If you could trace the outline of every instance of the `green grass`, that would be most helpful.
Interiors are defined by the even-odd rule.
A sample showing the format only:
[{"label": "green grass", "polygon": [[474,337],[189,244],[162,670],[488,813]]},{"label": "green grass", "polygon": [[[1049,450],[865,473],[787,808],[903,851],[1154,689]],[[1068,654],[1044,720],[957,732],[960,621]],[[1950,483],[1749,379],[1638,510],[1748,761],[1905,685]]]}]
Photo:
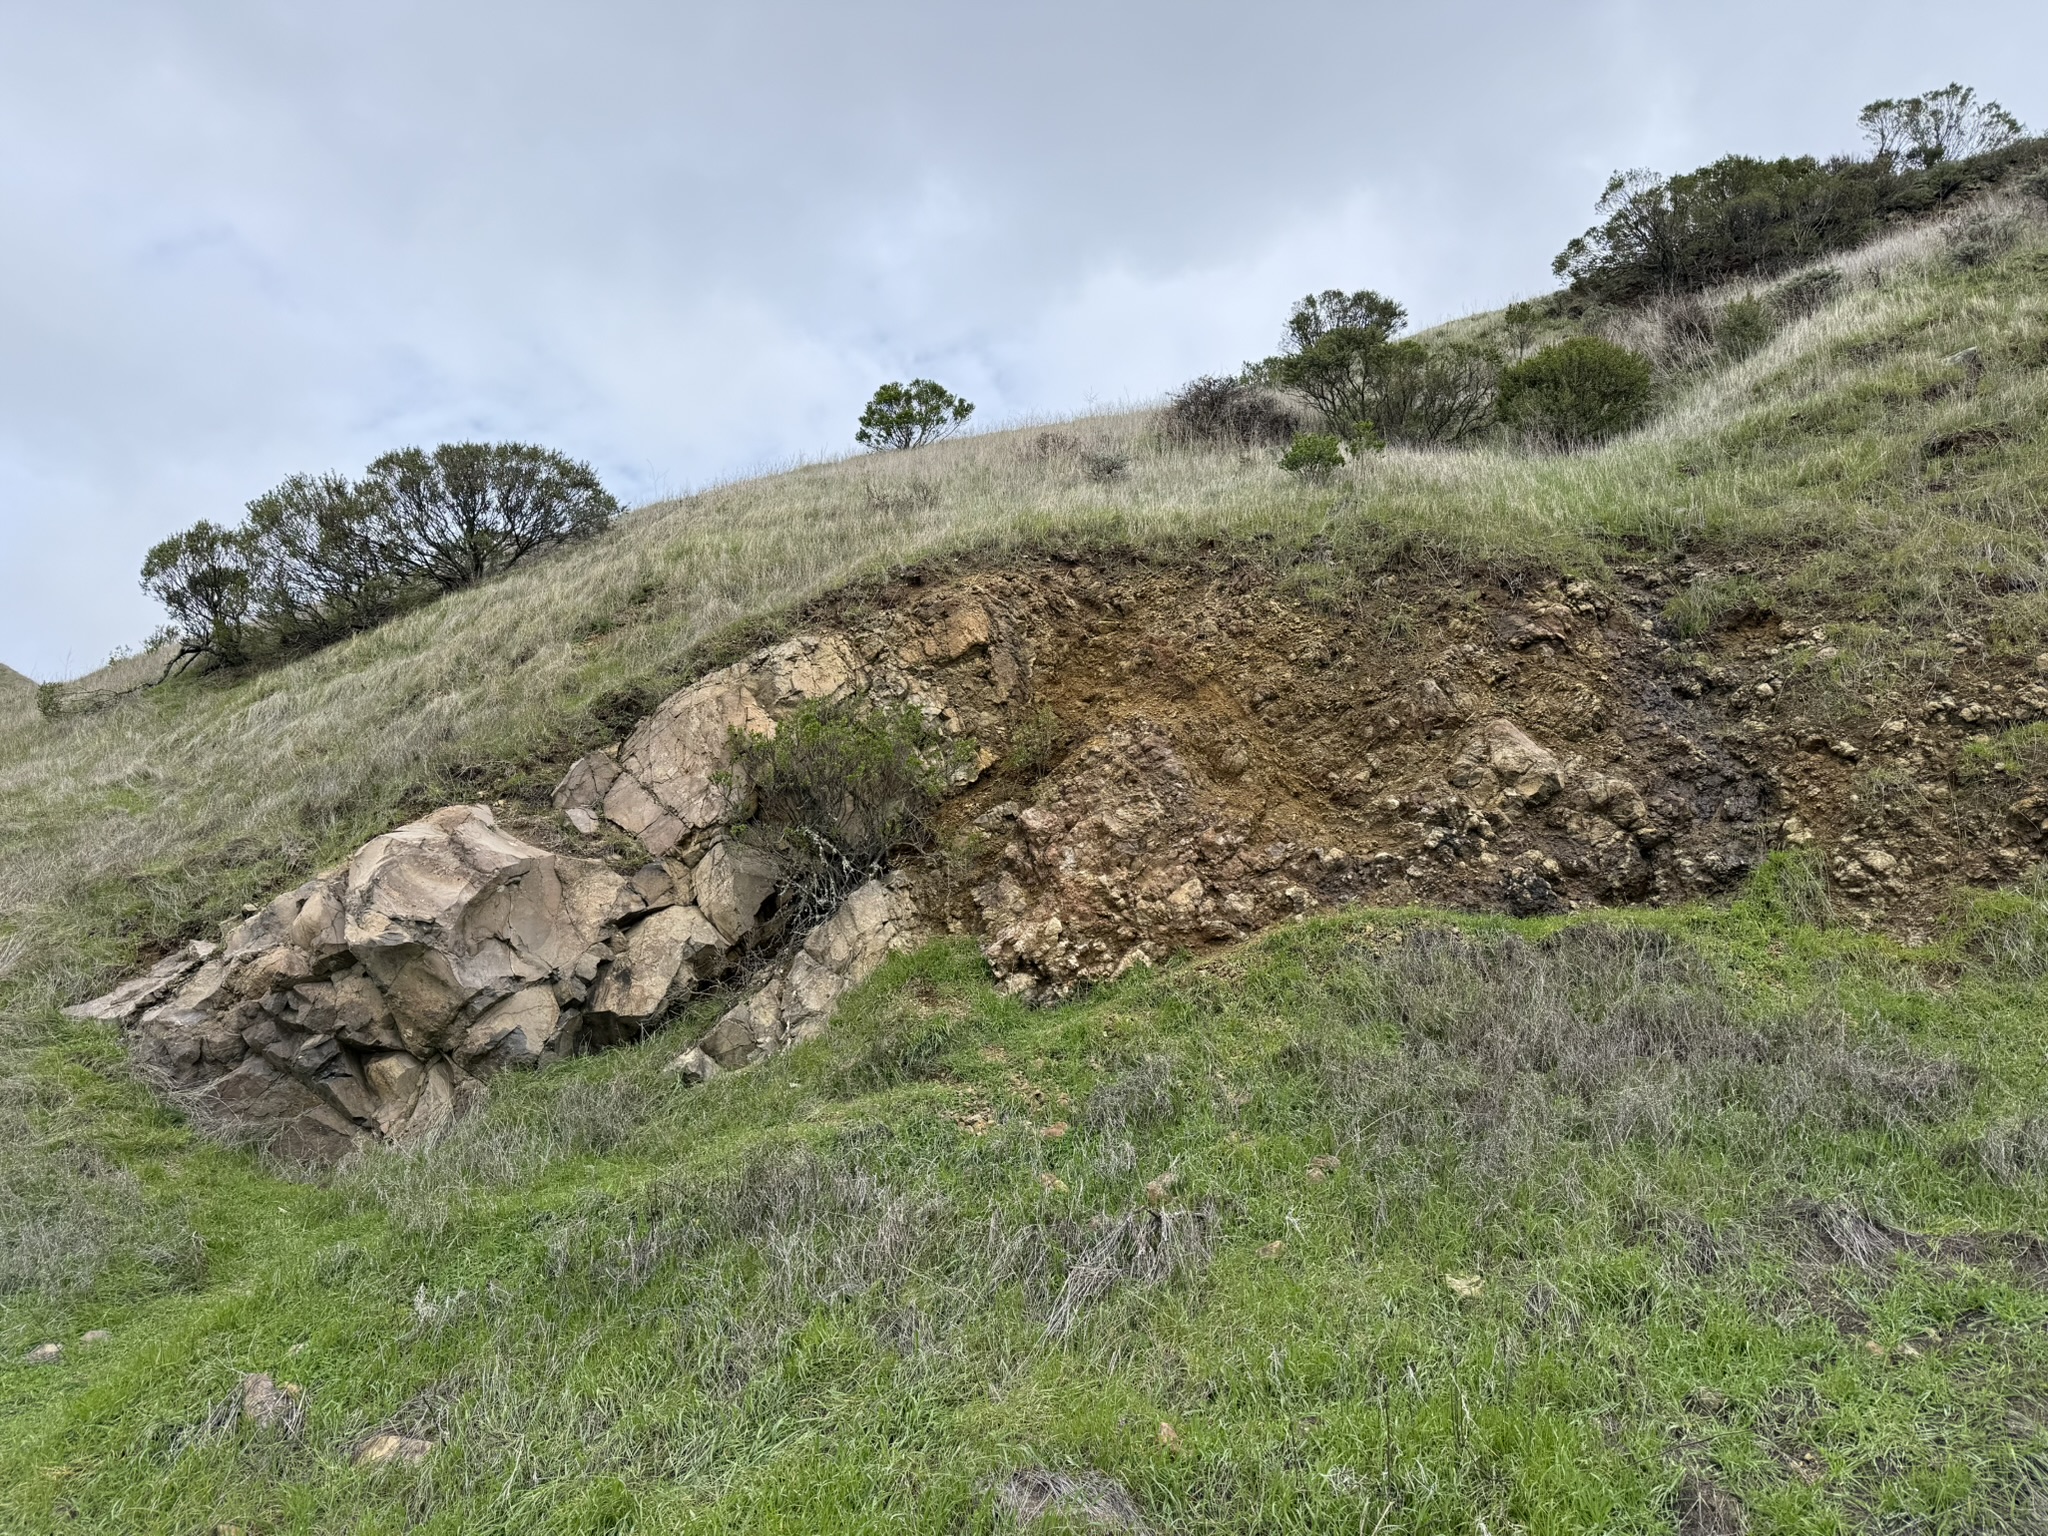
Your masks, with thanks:
[{"label": "green grass", "polygon": [[[897,963],[860,992],[826,1041],[700,1092],[659,1077],[663,1041],[497,1085],[490,1108],[435,1149],[307,1182],[200,1138],[129,1079],[118,1039],[56,1009],[414,813],[459,798],[540,804],[555,773],[703,667],[788,624],[820,595],[912,560],[1097,549],[1231,560],[1307,601],[1362,614],[1376,574],[1400,565],[1466,580],[1588,574],[1685,553],[1726,570],[1671,617],[1704,636],[1732,597],[1827,622],[1838,657],[1796,682],[1814,715],[1883,709],[1889,691],[1940,682],[1954,632],[2013,656],[2048,648],[2040,487],[2048,478],[2048,246],[2036,220],[1996,260],[1959,268],[1927,230],[1844,260],[1846,294],[1741,361],[1669,375],[1657,423],[1592,455],[1390,453],[1304,488],[1264,459],[1167,446],[1139,414],[1065,428],[1128,466],[1108,482],[1034,449],[1031,429],[791,471],[639,511],[610,536],[271,673],[191,680],[63,717],[0,716],[0,1361],[52,1337],[71,1346],[58,1368],[0,1367],[0,1530],[988,1530],[1002,1478],[1029,1466],[1116,1478],[1162,1531],[1670,1529],[1680,1479],[1709,1477],[1770,1531],[2027,1529],[2043,1519],[2048,1297],[2018,1237],[2043,1227],[2044,901],[2033,886],[1982,901],[1924,952],[1826,927],[1827,891],[1804,865],[1773,865],[1745,903],[1631,919],[1653,945],[1542,944],[1542,926],[1463,922],[1477,949],[1391,936],[1455,920],[1348,913],[1040,1013],[991,994],[971,950],[942,946]],[[306,1388],[301,1437],[270,1438],[217,1412],[252,1369]],[[349,1471],[347,1448],[386,1425],[443,1442],[419,1470]],[[2016,735],[1956,768],[1991,772],[2039,747]],[[1974,345],[1987,365],[1974,384],[1945,357]],[[1160,1223],[1144,1187],[1171,1171]]]},{"label": "green grass", "polygon": [[[1077,1004],[1032,1012],[990,990],[970,949],[941,945],[895,963],[858,993],[827,1040],[694,1092],[659,1077],[662,1041],[503,1086],[488,1109],[428,1154],[377,1156],[325,1186],[280,1183],[240,1156],[181,1139],[143,1161],[141,1179],[209,1234],[203,1278],[173,1292],[136,1280],[40,1302],[9,1322],[9,1342],[111,1326],[115,1340],[52,1369],[10,1373],[0,1507],[9,1529],[394,1531],[987,1530],[1002,1478],[1027,1466],[1113,1477],[1166,1530],[1665,1528],[1681,1476],[1708,1477],[1769,1530],[1976,1529],[2031,1519],[2048,1470],[2048,1297],[2019,1234],[2041,1230],[2043,1164],[2009,1155],[2048,1078],[2038,979],[1788,921],[1758,897],[1730,908],[1569,927],[1362,913],[1290,927],[1221,962],[1130,979]],[[305,1386],[300,1436],[206,1426],[247,1370]],[[350,1471],[348,1448],[386,1425],[441,1442],[418,1470]],[[1827,1236],[1862,1218],[1938,1241],[1846,1260]]]}]

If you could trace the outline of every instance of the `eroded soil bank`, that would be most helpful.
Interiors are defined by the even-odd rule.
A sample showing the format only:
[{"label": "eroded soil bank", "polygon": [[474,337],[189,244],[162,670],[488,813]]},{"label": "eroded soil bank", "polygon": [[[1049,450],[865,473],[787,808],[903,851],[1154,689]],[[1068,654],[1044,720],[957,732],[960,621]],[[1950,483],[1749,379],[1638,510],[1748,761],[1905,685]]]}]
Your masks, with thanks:
[{"label": "eroded soil bank", "polygon": [[949,808],[947,849],[919,879],[926,907],[956,930],[982,932],[991,962],[1013,985],[1061,989],[1141,960],[1235,941],[1294,914],[1346,901],[1530,914],[1596,905],[1674,902],[1729,890],[1776,847],[1808,847],[1821,856],[1833,899],[1853,921],[1924,934],[1963,884],[1990,885],[2032,866],[2042,834],[2040,786],[1996,734],[2048,716],[2048,695],[2030,658],[1993,656],[1955,636],[1947,664],[1886,696],[1854,691],[1825,619],[1737,608],[1697,640],[1682,640],[1667,613],[1675,599],[1738,574],[1683,562],[1627,568],[1609,585],[1393,572],[1333,598],[1235,566],[1045,562],[1024,568],[899,582],[876,594],[863,628],[963,627],[962,612],[986,612],[989,641],[937,670],[963,726],[1003,758]]}]

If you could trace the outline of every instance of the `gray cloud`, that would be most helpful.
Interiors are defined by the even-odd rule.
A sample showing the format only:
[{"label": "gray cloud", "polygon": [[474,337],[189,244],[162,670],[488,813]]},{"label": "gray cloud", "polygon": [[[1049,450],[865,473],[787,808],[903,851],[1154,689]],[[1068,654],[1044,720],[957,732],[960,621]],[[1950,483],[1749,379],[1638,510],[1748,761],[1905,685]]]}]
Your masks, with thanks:
[{"label": "gray cloud", "polygon": [[1548,287],[1548,262],[1618,165],[1689,166],[1720,153],[1848,150],[1860,102],[1961,77],[2033,120],[2048,114],[2025,62],[2048,46],[2048,13],[2029,3],[1953,5],[1930,38],[1923,6],[1879,4],[1214,4],[1199,0],[1053,0],[1027,7],[638,4],[74,4],[0,18],[0,193],[11,213],[0,271],[0,658],[43,678],[86,669],[157,621],[133,577],[147,544],[200,516],[221,517],[296,469],[356,468],[385,447],[468,434],[535,438],[589,459],[631,499],[805,455],[841,450],[874,383],[922,370],[965,390],[988,420],[1143,397],[1269,349],[1289,298],[1313,286],[1370,284],[1398,294],[1422,323]]}]

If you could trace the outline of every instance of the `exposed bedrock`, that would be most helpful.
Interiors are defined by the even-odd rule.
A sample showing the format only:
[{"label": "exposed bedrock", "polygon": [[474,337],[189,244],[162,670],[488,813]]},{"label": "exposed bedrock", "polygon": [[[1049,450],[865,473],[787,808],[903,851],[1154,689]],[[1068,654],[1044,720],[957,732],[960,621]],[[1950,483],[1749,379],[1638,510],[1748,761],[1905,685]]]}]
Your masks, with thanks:
[{"label": "exposed bedrock", "polygon": [[[1955,884],[2011,876],[2048,841],[2048,787],[2013,777],[1992,799],[1956,777],[1957,754],[1992,728],[2048,717],[2048,691],[2034,675],[1953,672],[1943,695],[1888,705],[1854,729],[1815,730],[1787,679],[1830,659],[1822,630],[1759,624],[1686,651],[1657,632],[1665,572],[1603,593],[1585,583],[1451,592],[1424,574],[1341,611],[1285,597],[1239,568],[1124,566],[1108,577],[1080,562],[1047,561],[927,584],[911,578],[673,694],[616,746],[574,763],[523,840],[480,805],[452,806],[372,840],[347,861],[73,1013],[124,1024],[144,1069],[197,1113],[308,1159],[330,1159],[368,1139],[430,1136],[477,1096],[490,1075],[639,1037],[704,989],[730,988],[734,1003],[670,1064],[688,1081],[741,1069],[824,1028],[845,991],[928,931],[976,934],[1000,984],[1042,998],[1341,903],[1420,904],[1526,914],[1688,898],[1731,888],[1774,846],[1819,845],[1838,895],[1862,921],[1912,925]],[[781,870],[741,826],[754,796],[729,754],[733,730],[770,734],[806,701],[909,703],[944,732],[977,745],[944,811],[946,856],[866,884],[811,932],[791,932]],[[1873,797],[1859,773],[1879,759],[1902,792]],[[638,859],[577,857],[622,846],[637,839]]]}]

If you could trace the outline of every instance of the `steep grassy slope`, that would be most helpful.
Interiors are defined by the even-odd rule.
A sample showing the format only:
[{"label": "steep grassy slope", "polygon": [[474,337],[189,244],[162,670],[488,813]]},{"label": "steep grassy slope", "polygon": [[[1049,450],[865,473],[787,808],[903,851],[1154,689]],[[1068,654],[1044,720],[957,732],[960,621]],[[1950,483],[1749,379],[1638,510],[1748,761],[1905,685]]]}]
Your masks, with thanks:
[{"label": "steep grassy slope", "polygon": [[[1850,262],[1852,290],[1745,361],[1680,378],[1656,427],[1582,458],[1392,454],[1319,489],[1292,484],[1266,460],[1161,446],[1143,418],[1103,418],[755,480],[635,514],[611,537],[280,671],[227,683],[200,678],[57,722],[0,720],[0,1125],[16,1154],[0,1170],[0,1356],[64,1340],[57,1367],[1,1366],[0,1525],[27,1530],[983,1529],[1052,1488],[1172,1530],[1734,1528],[1985,1528],[2040,1519],[2048,1442],[2041,1272],[2044,906],[2033,887],[1979,904],[1919,950],[1825,926],[1826,897],[1800,862],[1774,864],[1737,906],[1565,930],[1350,913],[1036,1014],[990,994],[971,951],[940,946],[879,976],[826,1041],[701,1092],[660,1079],[661,1042],[500,1085],[489,1110],[431,1152],[375,1157],[330,1183],[295,1182],[192,1135],[124,1076],[118,1042],[55,1013],[100,980],[428,804],[478,796],[536,808],[556,770],[711,660],[836,585],[899,561],[1098,541],[1166,558],[1208,546],[1302,602],[1335,605],[1391,567],[1602,577],[1616,563],[1684,550],[1841,629],[1836,657],[1802,684],[1834,710],[1871,710],[1972,655],[2044,650],[2048,241],[2015,222],[2003,249],[1960,265],[1934,230]],[[302,1385],[303,1422],[267,1432],[222,1411],[244,1370]],[[351,1471],[349,1447],[387,1426],[441,1442],[421,1467]],[[1077,448],[1096,441],[1130,456],[1123,476],[1091,479]]]}]

